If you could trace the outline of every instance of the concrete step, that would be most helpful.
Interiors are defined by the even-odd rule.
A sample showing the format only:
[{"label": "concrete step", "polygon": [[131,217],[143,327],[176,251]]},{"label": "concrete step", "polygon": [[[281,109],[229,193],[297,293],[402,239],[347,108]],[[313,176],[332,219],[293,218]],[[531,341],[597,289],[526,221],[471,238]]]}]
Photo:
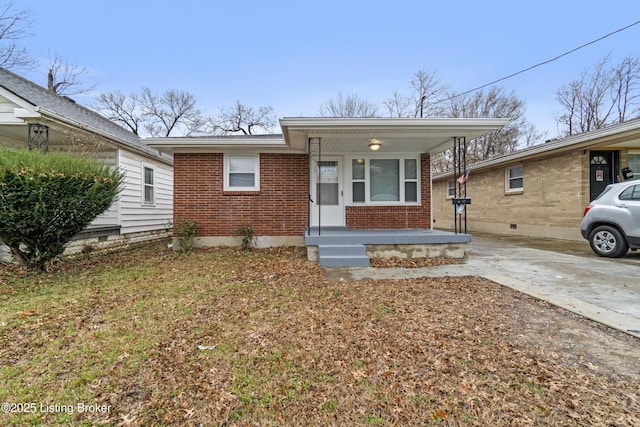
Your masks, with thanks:
[{"label": "concrete step", "polygon": [[366,249],[364,245],[355,244],[353,245],[318,245],[318,257],[320,265],[326,267],[358,267],[369,266],[369,258],[366,254]]},{"label": "concrete step", "polygon": [[324,244],[318,246],[319,255],[335,256],[342,255],[346,256],[361,255],[366,255],[366,247],[361,244],[330,244],[324,245]]}]

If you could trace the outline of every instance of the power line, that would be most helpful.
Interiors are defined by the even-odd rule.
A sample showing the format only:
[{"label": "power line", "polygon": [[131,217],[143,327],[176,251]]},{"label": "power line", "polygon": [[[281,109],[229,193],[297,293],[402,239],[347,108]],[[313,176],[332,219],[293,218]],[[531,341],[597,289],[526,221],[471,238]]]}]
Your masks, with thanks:
[{"label": "power line", "polygon": [[579,46],[548,60],[539,63],[506,76],[480,86],[455,95],[446,100],[450,100],[476,91],[521,74],[546,64],[550,63],[590,45],[594,44],[604,39],[634,26],[640,24],[640,20],[603,36]]}]

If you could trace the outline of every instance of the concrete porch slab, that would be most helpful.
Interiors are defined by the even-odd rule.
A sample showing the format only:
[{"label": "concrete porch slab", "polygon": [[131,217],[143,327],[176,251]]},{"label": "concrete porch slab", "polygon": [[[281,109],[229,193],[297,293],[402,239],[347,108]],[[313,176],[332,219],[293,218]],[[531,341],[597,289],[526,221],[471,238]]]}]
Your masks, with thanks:
[{"label": "concrete porch slab", "polygon": [[305,233],[305,243],[307,246],[330,245],[358,244],[371,245],[399,245],[432,244],[463,244],[471,242],[471,234],[456,234],[451,232],[439,230],[419,229],[378,229],[356,230],[343,227],[324,227],[319,231],[317,227],[313,227]]},{"label": "concrete porch slab", "polygon": [[[342,227],[324,227],[320,230],[313,228],[305,233],[305,242],[309,261],[318,262],[322,265],[326,265],[322,255],[322,248],[333,247],[346,247],[361,246],[366,248],[366,257],[371,258],[390,258],[394,257],[405,258],[441,257],[454,258],[464,258],[466,251],[466,246],[471,240],[471,234],[457,234],[445,231],[421,229],[384,229],[354,230]],[[347,263],[347,259],[340,261]]]}]

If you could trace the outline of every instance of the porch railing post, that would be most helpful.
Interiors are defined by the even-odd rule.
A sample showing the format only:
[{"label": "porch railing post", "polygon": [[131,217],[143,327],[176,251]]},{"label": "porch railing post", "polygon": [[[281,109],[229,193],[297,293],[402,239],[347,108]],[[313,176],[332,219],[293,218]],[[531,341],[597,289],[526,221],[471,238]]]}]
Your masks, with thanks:
[{"label": "porch railing post", "polygon": [[466,137],[454,137],[453,162],[454,180],[454,187],[455,191],[453,203],[454,211],[454,228],[455,234],[463,233],[467,235],[467,223],[466,210],[467,204],[471,202],[467,197],[466,193],[467,179],[468,178],[466,153],[467,149],[467,144]]},{"label": "porch railing post", "polygon": [[312,150],[311,138],[308,138],[308,170],[309,168],[308,181],[309,185],[308,192],[308,200],[307,231],[307,235],[310,236],[311,228],[311,220],[312,198],[311,199],[312,192],[311,186],[312,184],[312,175],[313,171],[312,164],[312,153],[311,148]]},{"label": "porch railing post", "polygon": [[322,169],[321,165],[322,159],[321,138],[318,138],[318,167],[317,190],[317,194],[316,196],[317,200],[316,204],[318,208],[318,236],[322,235],[321,234],[321,207],[322,203],[321,200],[322,176],[321,178],[322,173]]},{"label": "porch railing post", "polygon": [[[308,159],[309,171],[308,212],[308,225],[307,234],[310,235],[311,229],[313,203],[315,203],[318,208],[318,235],[321,234],[321,185],[320,186],[322,170],[321,169],[321,138],[317,137],[308,137]],[[317,158],[315,158],[315,162],[317,171],[317,176],[314,172],[314,146],[317,146]],[[316,185],[315,202],[312,198],[312,185]]]}]

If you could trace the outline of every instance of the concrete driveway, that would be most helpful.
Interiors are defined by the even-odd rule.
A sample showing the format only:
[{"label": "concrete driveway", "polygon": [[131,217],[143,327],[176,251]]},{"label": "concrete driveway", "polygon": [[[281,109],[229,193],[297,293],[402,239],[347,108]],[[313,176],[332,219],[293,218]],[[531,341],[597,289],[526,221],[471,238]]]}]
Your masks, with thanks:
[{"label": "concrete driveway", "polygon": [[365,268],[354,268],[344,272],[354,279],[392,279],[445,276],[478,275],[546,301],[581,315],[640,338],[640,251],[630,252],[622,259],[601,258],[592,253],[587,242],[578,242],[478,234],[474,234],[468,250],[467,258],[463,264],[412,269],[398,268],[385,269]]}]

